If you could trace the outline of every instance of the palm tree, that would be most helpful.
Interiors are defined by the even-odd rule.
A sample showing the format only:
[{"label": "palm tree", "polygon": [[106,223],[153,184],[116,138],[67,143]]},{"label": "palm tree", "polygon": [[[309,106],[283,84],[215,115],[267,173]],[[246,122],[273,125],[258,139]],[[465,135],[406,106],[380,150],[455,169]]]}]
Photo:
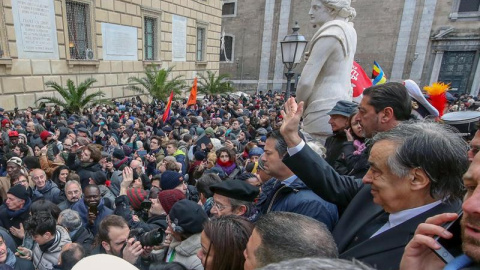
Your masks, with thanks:
[{"label": "palm tree", "polygon": [[87,90],[91,88],[92,84],[96,82],[96,80],[92,78],[89,78],[82,82],[76,87],[73,81],[69,79],[67,81],[67,87],[65,88],[55,82],[51,81],[45,83],[46,86],[52,88],[58,92],[63,98],[63,100],[55,97],[43,97],[35,101],[40,107],[45,105],[47,103],[52,103],[58,105],[62,107],[69,112],[72,113],[82,114],[84,108],[101,104],[111,104],[111,102],[105,99],[98,99],[105,96],[105,93],[98,91],[91,94],[87,94]]},{"label": "palm tree", "polygon": [[229,78],[229,74],[221,74],[217,76],[216,77],[216,72],[208,71],[207,72],[207,76],[203,75],[204,74],[199,74],[200,79],[199,84],[199,91],[205,94],[209,94],[211,95],[216,94],[220,94],[224,93],[231,92],[234,90],[230,83],[225,79]]},{"label": "palm tree", "polygon": [[181,79],[182,75],[179,75],[169,80],[168,78],[174,67],[170,67],[167,69],[158,69],[155,65],[151,65],[146,67],[145,72],[146,77],[141,78],[133,77],[128,78],[130,85],[125,88],[145,95],[151,95],[154,99],[159,100],[165,101],[172,91],[176,94],[180,94],[182,89],[185,88],[185,80]]}]

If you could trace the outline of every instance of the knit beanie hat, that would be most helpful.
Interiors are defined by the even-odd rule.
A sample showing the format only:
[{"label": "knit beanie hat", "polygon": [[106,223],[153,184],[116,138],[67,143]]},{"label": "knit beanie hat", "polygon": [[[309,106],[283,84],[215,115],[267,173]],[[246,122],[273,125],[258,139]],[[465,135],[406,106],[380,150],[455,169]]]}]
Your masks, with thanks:
[{"label": "knit beanie hat", "polygon": [[19,135],[18,131],[9,131],[8,134],[9,137],[19,137]]},{"label": "knit beanie hat", "polygon": [[213,129],[213,128],[209,127],[205,129],[205,134],[213,137],[214,135],[215,137],[215,133]]},{"label": "knit beanie hat", "polygon": [[180,185],[182,183],[183,179],[182,174],[181,174],[177,172],[167,170],[161,174],[160,185],[163,191],[164,190],[168,190],[173,189]]},{"label": "knit beanie hat", "polygon": [[26,188],[22,185],[15,185],[9,189],[7,193],[13,195],[18,198],[27,201],[29,198],[29,194]]},{"label": "knit beanie hat", "polygon": [[125,154],[123,150],[124,149],[119,148],[115,148],[112,155],[113,157],[121,160],[125,158]]},{"label": "knit beanie hat", "polygon": [[201,161],[205,160],[206,156],[205,152],[201,151],[197,151],[197,153],[196,151],[194,155],[195,159],[195,160],[200,161]]},{"label": "knit beanie hat", "polygon": [[173,230],[179,232],[176,227],[181,227],[181,231],[185,233],[192,234],[196,234],[202,232],[203,228],[203,224],[208,221],[208,217],[202,207],[196,203],[192,201],[187,199],[183,199],[175,203],[171,209],[169,215],[172,225]]},{"label": "knit beanie hat", "polygon": [[1,121],[1,124],[3,128],[6,124],[10,123],[9,119],[5,119]]},{"label": "knit beanie hat", "polygon": [[127,196],[130,202],[130,204],[134,210],[141,210],[141,204],[148,196],[148,192],[142,189],[136,188],[132,188],[127,190]]},{"label": "knit beanie hat", "polygon": [[163,208],[167,214],[169,214],[171,209],[176,202],[186,198],[185,197],[185,196],[180,190],[176,189],[171,189],[173,190],[165,190],[161,191],[158,195],[158,199]]},{"label": "knit beanie hat", "polygon": [[96,172],[92,172],[90,177],[95,181],[95,184],[100,185],[105,185],[105,184],[107,180],[106,176],[102,171],[98,171]]},{"label": "knit beanie hat", "polygon": [[40,137],[42,141],[46,141],[48,137],[52,136],[50,132],[45,130],[40,133]]}]

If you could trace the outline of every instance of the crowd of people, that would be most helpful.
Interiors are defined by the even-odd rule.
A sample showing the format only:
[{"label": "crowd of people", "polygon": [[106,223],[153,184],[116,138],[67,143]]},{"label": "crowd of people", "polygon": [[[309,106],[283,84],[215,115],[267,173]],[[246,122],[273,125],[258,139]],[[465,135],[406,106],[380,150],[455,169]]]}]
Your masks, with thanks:
[{"label": "crowd of people", "polygon": [[[431,121],[412,119],[412,100],[405,86],[399,83],[388,83],[367,88],[359,104],[341,100],[328,113],[333,134],[323,142],[300,130],[304,104],[270,91],[252,96],[207,96],[192,106],[186,106],[186,100],[173,101],[169,120],[162,120],[166,104],[158,100],[148,103],[136,98],[86,109],[79,115],[54,107],[7,112],[0,108],[1,135],[0,140],[0,265],[6,269],[86,269],[94,265],[124,265],[125,269],[370,269],[440,269],[451,260],[438,258],[434,251],[441,248],[432,236],[458,239],[455,249],[448,249],[457,265],[459,260],[466,266],[480,263],[479,208],[477,186],[480,157],[474,157],[480,148],[480,132],[468,143],[452,127]],[[462,235],[449,233],[442,225],[457,218],[463,212]]]}]

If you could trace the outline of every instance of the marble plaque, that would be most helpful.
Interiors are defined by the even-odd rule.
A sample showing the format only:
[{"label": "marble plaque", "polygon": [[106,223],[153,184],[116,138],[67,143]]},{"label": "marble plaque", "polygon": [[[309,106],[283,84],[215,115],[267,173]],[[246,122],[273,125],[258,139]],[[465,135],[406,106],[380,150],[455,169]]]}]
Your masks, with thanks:
[{"label": "marble plaque", "polygon": [[177,62],[186,62],[186,39],[187,23],[187,19],[188,18],[176,15],[172,15],[172,61]]},{"label": "marble plaque", "polygon": [[48,0],[12,0],[12,8],[16,38],[17,49],[19,58],[44,59],[59,59],[55,18],[54,1]]},{"label": "marble plaque", "polygon": [[137,27],[132,27],[114,24],[102,23],[103,54],[103,60],[130,60],[134,61],[138,60],[137,51]]}]

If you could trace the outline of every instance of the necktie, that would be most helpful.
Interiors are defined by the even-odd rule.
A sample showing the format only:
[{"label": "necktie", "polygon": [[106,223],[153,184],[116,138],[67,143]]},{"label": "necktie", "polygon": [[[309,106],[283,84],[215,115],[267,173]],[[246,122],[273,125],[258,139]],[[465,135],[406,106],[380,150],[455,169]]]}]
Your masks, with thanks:
[{"label": "necktie", "polygon": [[389,214],[390,213],[385,212],[381,212],[378,216],[367,223],[360,229],[355,237],[351,243],[350,242],[349,248],[353,247],[354,246],[367,240],[384,225],[388,222]]}]

